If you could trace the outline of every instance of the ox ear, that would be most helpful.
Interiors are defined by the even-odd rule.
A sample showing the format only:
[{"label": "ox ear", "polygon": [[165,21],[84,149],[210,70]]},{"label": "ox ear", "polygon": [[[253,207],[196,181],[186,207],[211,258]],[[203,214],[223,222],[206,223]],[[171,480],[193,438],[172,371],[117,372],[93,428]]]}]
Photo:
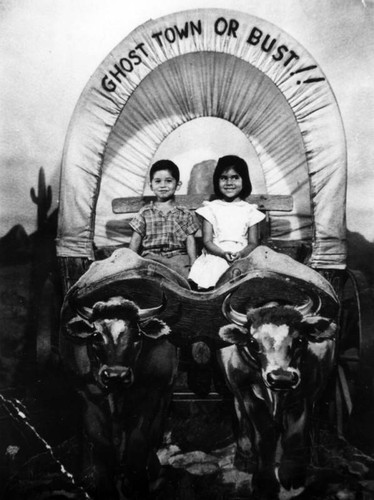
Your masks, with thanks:
[{"label": "ox ear", "polygon": [[249,334],[247,329],[243,327],[234,324],[230,324],[224,326],[220,328],[219,333],[220,338],[226,342],[232,344],[243,346],[247,345],[249,337]]},{"label": "ox ear", "polygon": [[95,330],[93,326],[85,320],[77,316],[72,319],[65,325],[65,329],[64,331],[66,336],[73,340],[78,341],[83,341],[91,337]]},{"label": "ox ear", "polygon": [[154,318],[142,323],[140,332],[147,337],[154,339],[157,339],[164,336],[170,335],[171,331],[168,325],[164,321]]},{"label": "ox ear", "polygon": [[307,316],[302,319],[301,325],[301,329],[302,333],[306,335],[311,341],[320,342],[330,339],[334,338],[336,334],[337,330],[337,325],[334,321],[330,319],[317,316]]}]

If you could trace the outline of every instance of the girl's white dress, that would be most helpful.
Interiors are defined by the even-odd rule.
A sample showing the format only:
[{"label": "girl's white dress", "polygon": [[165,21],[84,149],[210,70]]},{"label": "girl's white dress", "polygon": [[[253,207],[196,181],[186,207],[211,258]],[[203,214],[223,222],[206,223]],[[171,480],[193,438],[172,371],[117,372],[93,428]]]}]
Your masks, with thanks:
[{"label": "girl's white dress", "polygon": [[[248,245],[248,229],[262,220],[266,216],[257,210],[256,206],[241,200],[237,202],[228,202],[219,199],[211,202],[205,202],[202,208],[196,209],[196,213],[204,218],[213,225],[213,242],[225,251],[233,252],[237,252]],[[189,277],[202,288],[208,288],[214,286],[220,277],[229,267],[229,263],[223,258],[211,254],[204,248],[201,256],[192,265]]]}]

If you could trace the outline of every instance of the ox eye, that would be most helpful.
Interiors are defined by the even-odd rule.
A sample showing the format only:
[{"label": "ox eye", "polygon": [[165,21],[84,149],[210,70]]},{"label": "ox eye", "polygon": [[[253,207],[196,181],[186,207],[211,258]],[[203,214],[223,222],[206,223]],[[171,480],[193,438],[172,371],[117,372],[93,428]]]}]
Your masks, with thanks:
[{"label": "ox eye", "polygon": [[297,351],[302,348],[305,343],[306,340],[304,336],[298,336],[295,340],[293,346],[293,350],[297,350]]},{"label": "ox eye", "polygon": [[98,333],[97,331],[93,333],[91,337],[91,341],[95,343],[104,343],[104,340],[102,336],[99,332]]},{"label": "ox eye", "polygon": [[254,351],[259,352],[259,345],[256,340],[252,337],[250,337],[250,338],[247,345],[250,350]]}]

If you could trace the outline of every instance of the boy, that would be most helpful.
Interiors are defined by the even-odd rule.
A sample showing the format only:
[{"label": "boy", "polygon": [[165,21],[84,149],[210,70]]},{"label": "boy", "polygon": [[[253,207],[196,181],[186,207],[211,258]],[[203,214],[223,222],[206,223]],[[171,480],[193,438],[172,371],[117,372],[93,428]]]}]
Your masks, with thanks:
[{"label": "boy", "polygon": [[161,160],[153,164],[150,171],[150,186],[156,197],[156,201],[144,206],[133,219],[130,223],[133,233],[130,243],[129,248],[142,256],[162,263],[187,278],[189,273],[190,267],[196,259],[196,247],[194,235],[199,227],[195,218],[187,208],[176,205],[174,195],[181,185],[179,169],[171,160]]}]

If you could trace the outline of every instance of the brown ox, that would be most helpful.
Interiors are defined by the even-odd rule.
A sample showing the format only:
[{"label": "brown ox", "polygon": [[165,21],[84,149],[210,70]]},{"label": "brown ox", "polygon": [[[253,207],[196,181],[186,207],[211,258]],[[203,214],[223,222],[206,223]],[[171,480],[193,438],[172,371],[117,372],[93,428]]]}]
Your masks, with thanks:
[{"label": "brown ox", "polygon": [[252,483],[255,497],[262,499],[292,498],[302,493],[305,488],[306,471],[309,460],[310,446],[310,417],[313,406],[324,388],[334,363],[334,337],[337,325],[328,319],[309,314],[310,306],[300,310],[295,307],[272,304],[248,311],[246,316],[231,309],[226,302],[223,313],[234,323],[222,327],[220,331],[221,338],[232,345],[222,349],[219,354],[219,359],[224,371],[228,385],[234,396],[235,408],[238,420],[236,466],[253,474]]},{"label": "brown ox", "polygon": [[136,498],[145,498],[160,485],[160,466],[156,453],[163,435],[163,424],[170,401],[177,368],[177,349],[168,341],[169,329],[164,322],[152,318],[161,308],[141,310],[132,302],[121,297],[112,297],[105,301],[96,302],[92,309],[81,308],[76,316],[66,323],[60,346],[64,363],[74,377],[74,382],[83,403],[84,430],[88,440],[89,460],[93,465],[92,484],[87,485],[87,489],[95,498],[108,500],[119,498],[117,489],[119,482],[127,499],[136,493]]}]

